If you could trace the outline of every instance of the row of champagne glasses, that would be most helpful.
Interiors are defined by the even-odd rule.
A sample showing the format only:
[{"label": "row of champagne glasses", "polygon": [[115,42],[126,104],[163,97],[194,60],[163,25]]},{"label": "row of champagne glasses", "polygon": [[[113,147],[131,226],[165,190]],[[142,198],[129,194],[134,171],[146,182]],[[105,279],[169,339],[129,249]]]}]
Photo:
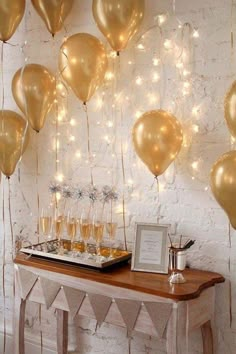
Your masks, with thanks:
[{"label": "row of champagne glasses", "polygon": [[62,238],[64,229],[66,229],[67,235],[71,243],[72,250],[74,250],[77,256],[76,247],[74,247],[80,238],[84,244],[84,257],[89,257],[88,244],[91,237],[96,245],[96,257],[99,261],[101,257],[101,244],[104,238],[105,232],[110,242],[110,250],[109,254],[112,258],[112,245],[116,236],[117,223],[111,211],[105,212],[105,218],[100,210],[91,211],[89,207],[89,211],[83,210],[79,216],[77,214],[73,209],[69,210],[65,216],[57,209],[53,211],[51,207],[42,208],[40,219],[40,228],[45,241],[44,246],[45,251],[47,251],[47,241],[53,238],[57,238],[59,241],[59,252],[63,252],[63,245]]}]

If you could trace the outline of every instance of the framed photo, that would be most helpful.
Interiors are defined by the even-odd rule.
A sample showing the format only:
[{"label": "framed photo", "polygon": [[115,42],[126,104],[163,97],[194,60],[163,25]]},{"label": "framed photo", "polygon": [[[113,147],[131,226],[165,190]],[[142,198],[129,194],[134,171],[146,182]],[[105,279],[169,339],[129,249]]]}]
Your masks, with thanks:
[{"label": "framed photo", "polygon": [[168,250],[168,232],[170,225],[163,225],[151,223],[136,223],[135,234],[135,240],[133,253],[132,260],[132,270],[139,271],[147,272],[162,273],[167,274],[168,272],[169,253]]}]

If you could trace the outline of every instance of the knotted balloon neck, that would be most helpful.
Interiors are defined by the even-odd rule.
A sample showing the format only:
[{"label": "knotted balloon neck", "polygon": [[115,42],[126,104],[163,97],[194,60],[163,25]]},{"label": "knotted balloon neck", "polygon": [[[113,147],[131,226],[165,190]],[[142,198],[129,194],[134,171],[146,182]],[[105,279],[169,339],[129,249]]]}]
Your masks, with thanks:
[{"label": "knotted balloon neck", "polygon": [[158,194],[159,192],[159,181],[158,176],[155,176],[154,178],[156,181],[157,189]]},{"label": "knotted balloon neck", "polygon": [[121,56],[120,55],[120,52],[118,50],[116,53],[117,57]]}]

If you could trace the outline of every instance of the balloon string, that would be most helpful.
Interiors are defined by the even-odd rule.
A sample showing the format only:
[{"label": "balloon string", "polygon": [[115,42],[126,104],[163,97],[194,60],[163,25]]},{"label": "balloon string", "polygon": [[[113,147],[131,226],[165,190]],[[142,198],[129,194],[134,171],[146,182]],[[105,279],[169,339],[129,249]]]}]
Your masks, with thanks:
[{"label": "balloon string", "polygon": [[15,249],[14,246],[14,238],[13,227],[12,220],[11,203],[11,198],[10,181],[10,177],[6,178],[8,179],[8,205],[9,215],[10,225],[11,235],[12,251],[12,260],[14,260]]},{"label": "balloon string", "polygon": [[131,354],[131,336],[129,336],[128,341],[128,354]]},{"label": "balloon string", "polygon": [[39,184],[39,162],[38,145],[38,134],[36,131],[36,179],[37,197],[37,227],[38,243],[40,242],[39,235],[39,219],[40,215],[39,204]]},{"label": "balloon string", "polygon": [[5,307],[6,309],[5,303],[5,299],[6,295],[5,290],[5,271],[6,259],[5,255],[6,245],[6,237],[5,218],[5,199],[4,186],[4,182],[3,185],[3,201],[2,210],[3,228],[3,247],[2,256],[3,262],[2,269],[2,279],[3,297],[3,323],[4,331],[3,350],[3,354],[7,353],[6,352],[6,320]]},{"label": "balloon string", "polygon": [[83,105],[84,110],[86,115],[87,131],[87,149],[89,161],[90,169],[90,175],[91,183],[93,186],[94,182],[93,177],[93,172],[91,164],[91,158],[92,158],[91,154],[90,137],[90,126],[88,112],[86,101]]},{"label": "balloon string", "polygon": [[40,346],[41,354],[43,353],[43,340],[42,325],[42,306],[43,305],[39,304],[39,318],[40,334]]},{"label": "balloon string", "polygon": [[[229,285],[229,309],[230,325],[230,329],[232,326],[232,291],[231,280],[230,278]],[[232,245],[231,238],[231,225],[229,221],[228,226],[228,233],[229,247],[231,250]],[[228,269],[231,279],[231,258],[229,254],[228,265]]]},{"label": "balloon string", "polygon": [[3,69],[4,53],[4,42],[2,42],[1,58],[1,76],[2,92],[2,111],[4,108],[5,95],[4,84],[4,74]]}]

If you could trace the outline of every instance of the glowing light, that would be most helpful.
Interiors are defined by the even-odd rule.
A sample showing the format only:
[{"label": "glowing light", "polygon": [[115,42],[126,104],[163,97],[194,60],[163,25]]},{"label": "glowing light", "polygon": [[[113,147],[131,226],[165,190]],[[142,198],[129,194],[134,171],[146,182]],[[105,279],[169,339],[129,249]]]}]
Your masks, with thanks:
[{"label": "glowing light", "polygon": [[194,124],[192,127],[193,131],[197,133],[199,132],[199,126]]},{"label": "glowing light", "polygon": [[137,118],[141,117],[142,113],[141,111],[136,111],[135,116]]},{"label": "glowing light", "polygon": [[190,75],[190,71],[186,70],[184,70],[183,73],[184,76],[186,77],[186,76]]},{"label": "glowing light", "polygon": [[57,89],[62,90],[64,87],[62,83],[58,83],[57,85]]},{"label": "glowing light", "polygon": [[59,182],[63,182],[64,178],[64,175],[62,173],[58,173],[55,177],[55,179]]},{"label": "glowing light", "polygon": [[76,120],[72,118],[70,121],[70,125],[73,126],[77,125],[76,124]]},{"label": "glowing light", "polygon": [[199,112],[199,107],[195,106],[192,108],[192,114],[195,116],[197,116]]},{"label": "glowing light", "polygon": [[152,78],[152,82],[158,82],[160,78],[159,74],[156,72],[154,72]]},{"label": "glowing light", "polygon": [[157,98],[156,95],[152,94],[150,94],[148,95],[149,103],[152,104],[153,104],[157,102]]},{"label": "glowing light", "polygon": [[69,139],[72,143],[73,142],[75,141],[75,136],[71,135]]},{"label": "glowing light", "polygon": [[109,120],[108,122],[107,120],[107,125],[109,128],[113,127],[113,122]]},{"label": "glowing light", "polygon": [[199,34],[198,30],[194,30],[193,33],[192,37],[193,35],[193,38],[199,38]]},{"label": "glowing light", "polygon": [[183,63],[181,62],[177,62],[176,64],[176,68],[181,69],[183,68]]},{"label": "glowing light", "polygon": [[133,185],[133,180],[132,179],[128,179],[127,183],[130,185]]},{"label": "glowing light", "polygon": [[101,109],[103,105],[103,100],[100,98],[98,98],[96,103],[97,107],[97,109]]},{"label": "glowing light", "polygon": [[168,17],[164,14],[159,15],[157,16],[159,25],[161,26],[162,24],[166,22],[167,18]]},{"label": "glowing light", "polygon": [[187,80],[186,83],[185,81],[183,85],[184,87],[185,88],[190,88],[190,84]]},{"label": "glowing light", "polygon": [[137,49],[142,50],[146,49],[145,48],[144,45],[140,43],[140,44],[137,45]]},{"label": "glowing light", "polygon": [[134,63],[130,60],[129,62],[128,60],[128,64],[131,65]]},{"label": "glowing light", "polygon": [[160,59],[158,58],[153,58],[152,61],[154,66],[158,66],[160,63]]},{"label": "glowing light", "polygon": [[138,76],[135,81],[135,82],[137,85],[141,85],[143,83],[143,79],[139,76]]},{"label": "glowing light", "polygon": [[164,42],[164,45],[165,49],[169,50],[170,49],[172,48],[172,41],[168,39],[167,38]]},{"label": "glowing light", "polygon": [[206,191],[210,188],[207,186],[203,189]]},{"label": "glowing light", "polygon": [[198,168],[199,161],[198,163],[198,161],[194,161],[191,165],[194,170],[197,170]]},{"label": "glowing light", "polygon": [[111,71],[107,71],[105,75],[105,80],[108,80],[109,81],[113,79],[114,77],[114,75]]}]

